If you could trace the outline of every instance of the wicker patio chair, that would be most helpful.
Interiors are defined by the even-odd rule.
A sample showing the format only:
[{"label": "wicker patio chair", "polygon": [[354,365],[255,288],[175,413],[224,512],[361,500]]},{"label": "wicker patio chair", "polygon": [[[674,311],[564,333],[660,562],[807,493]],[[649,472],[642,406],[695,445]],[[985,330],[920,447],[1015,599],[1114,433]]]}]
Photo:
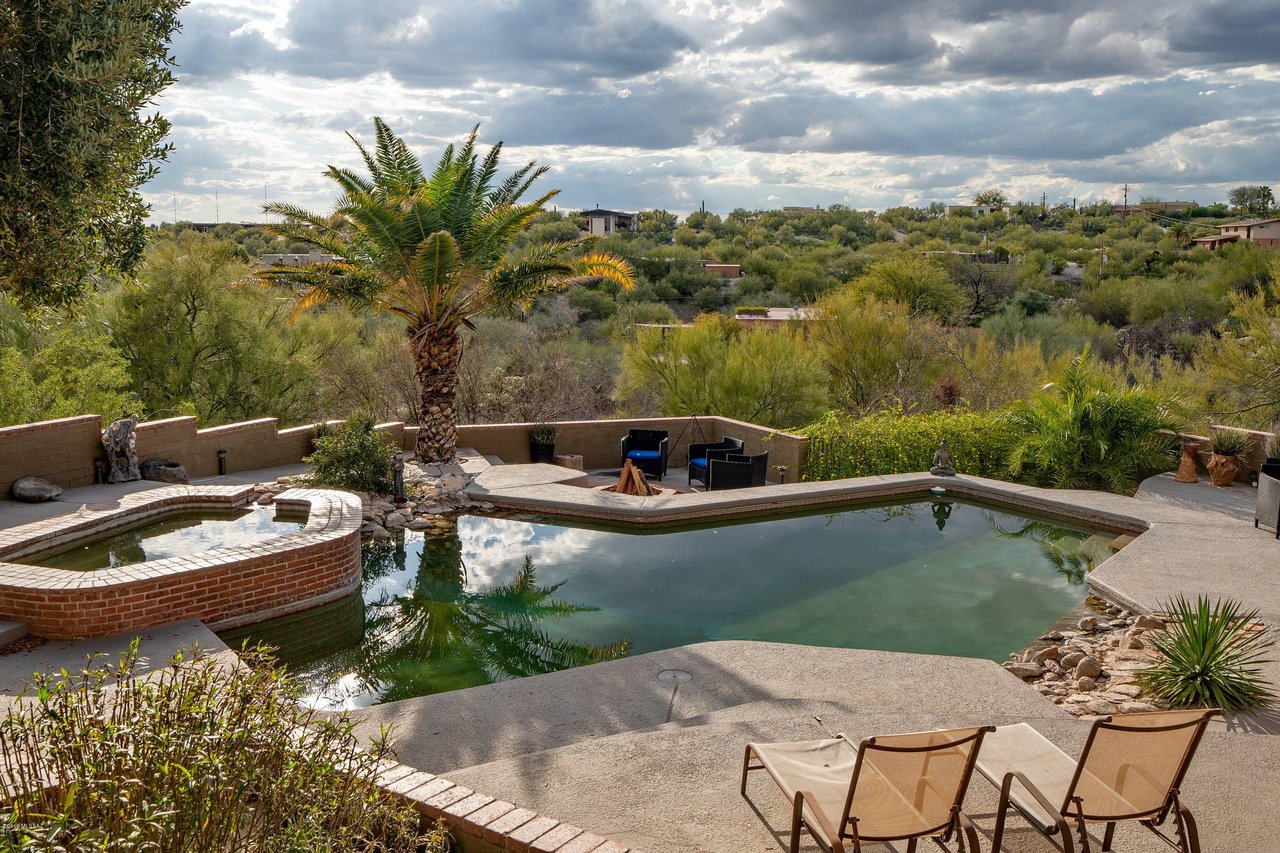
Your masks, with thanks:
[{"label": "wicker patio chair", "polygon": [[647,475],[655,477],[660,481],[666,475],[668,460],[668,431],[653,429],[629,429],[627,435],[621,439],[621,466],[629,459]]},{"label": "wicker patio chair", "polygon": [[768,451],[763,453],[754,455],[745,455],[730,453],[722,454],[710,453],[708,461],[707,491],[766,485]]},{"label": "wicker patio chair", "polygon": [[907,853],[915,853],[919,838],[932,838],[941,845],[956,835],[960,851],[978,852],[978,833],[960,808],[984,734],[994,730],[991,726],[868,738],[855,745],[841,734],[832,739],[790,743],[748,743],[744,757],[741,790],[744,799],[749,772],[764,769],[792,803],[790,853],[797,853],[803,827],[825,851],[861,853],[864,843],[907,840]]},{"label": "wicker patio chair", "polygon": [[744,441],[730,437],[723,437],[719,443],[694,443],[689,446],[688,455],[688,482],[690,486],[695,479],[707,485],[709,473],[708,465],[710,458],[718,458],[723,459],[729,453],[741,454],[744,449]]},{"label": "wicker patio chair", "polygon": [[[1105,823],[1102,851],[1110,851],[1117,821],[1137,821],[1181,853],[1200,853],[1195,820],[1180,799],[1179,788],[1209,719],[1218,709],[1139,713],[1096,720],[1077,763],[1026,723],[1000,727],[987,737],[977,763],[978,771],[1001,790],[992,850],[1000,852],[1008,808],[1016,809],[1031,825],[1065,853],[1074,853],[1072,833],[1074,823],[1082,853],[1090,853],[1087,824]],[[1171,817],[1174,835],[1170,837],[1161,828]]]}]

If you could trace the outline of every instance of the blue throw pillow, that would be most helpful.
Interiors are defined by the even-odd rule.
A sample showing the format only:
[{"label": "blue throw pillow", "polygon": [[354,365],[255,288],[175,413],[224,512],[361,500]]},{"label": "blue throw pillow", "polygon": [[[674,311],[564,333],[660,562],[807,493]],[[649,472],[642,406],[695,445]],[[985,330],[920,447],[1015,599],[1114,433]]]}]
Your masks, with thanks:
[{"label": "blue throw pillow", "polygon": [[660,459],[661,453],[655,450],[632,450],[628,452],[628,458],[636,460],[655,460]]}]

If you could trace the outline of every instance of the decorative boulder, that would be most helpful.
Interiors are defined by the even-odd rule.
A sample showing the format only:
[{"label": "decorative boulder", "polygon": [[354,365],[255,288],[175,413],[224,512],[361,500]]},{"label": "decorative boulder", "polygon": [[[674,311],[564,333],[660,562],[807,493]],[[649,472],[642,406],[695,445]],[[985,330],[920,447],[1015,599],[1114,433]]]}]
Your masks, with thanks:
[{"label": "decorative boulder", "polygon": [[63,488],[47,480],[37,477],[29,476],[18,479],[12,486],[12,494],[15,500],[31,503],[43,502],[55,499],[62,494]]},{"label": "decorative boulder", "polygon": [[141,479],[160,482],[185,484],[189,482],[189,478],[184,466],[177,462],[157,458],[153,458],[142,462],[139,468]]},{"label": "decorative boulder", "polygon": [[120,483],[140,480],[141,476],[138,465],[135,432],[139,420],[135,414],[112,422],[102,434],[102,444],[105,451],[109,467],[107,483]]}]

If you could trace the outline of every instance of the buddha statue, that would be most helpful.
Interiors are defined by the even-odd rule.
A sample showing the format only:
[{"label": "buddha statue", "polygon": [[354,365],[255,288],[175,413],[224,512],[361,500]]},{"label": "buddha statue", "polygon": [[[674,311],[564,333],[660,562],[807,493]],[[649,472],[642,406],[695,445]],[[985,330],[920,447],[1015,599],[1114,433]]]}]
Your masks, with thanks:
[{"label": "buddha statue", "polygon": [[937,476],[953,476],[957,473],[953,465],[952,455],[950,453],[946,439],[943,439],[938,449],[933,456],[933,464],[930,470],[930,473]]}]

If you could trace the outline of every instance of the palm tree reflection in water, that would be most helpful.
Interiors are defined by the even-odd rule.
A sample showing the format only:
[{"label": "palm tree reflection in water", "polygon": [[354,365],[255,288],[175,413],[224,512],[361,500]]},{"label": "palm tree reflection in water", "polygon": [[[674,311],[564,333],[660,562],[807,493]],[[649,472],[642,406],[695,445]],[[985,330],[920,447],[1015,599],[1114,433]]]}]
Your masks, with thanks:
[{"label": "palm tree reflection in water", "polygon": [[[380,685],[380,701],[386,702],[484,684],[625,657],[632,646],[628,638],[607,646],[595,646],[556,638],[544,628],[547,622],[598,609],[554,598],[563,583],[540,587],[532,559],[528,557],[512,582],[481,589],[468,589],[460,538],[452,535],[426,537],[414,585],[403,594],[384,593],[380,599],[366,602],[366,638],[355,674],[368,686]],[[365,588],[381,576],[406,570],[407,553],[402,540],[383,544],[365,543],[363,552]]]},{"label": "palm tree reflection in water", "polygon": [[1006,539],[1028,539],[1036,543],[1047,561],[1073,585],[1083,584],[1087,575],[1098,564],[1114,553],[1115,549],[1097,535],[1085,537],[1045,522],[1020,518],[1021,525],[1017,530],[1005,529],[1000,519],[1009,517],[985,510],[983,515],[993,532]]}]

